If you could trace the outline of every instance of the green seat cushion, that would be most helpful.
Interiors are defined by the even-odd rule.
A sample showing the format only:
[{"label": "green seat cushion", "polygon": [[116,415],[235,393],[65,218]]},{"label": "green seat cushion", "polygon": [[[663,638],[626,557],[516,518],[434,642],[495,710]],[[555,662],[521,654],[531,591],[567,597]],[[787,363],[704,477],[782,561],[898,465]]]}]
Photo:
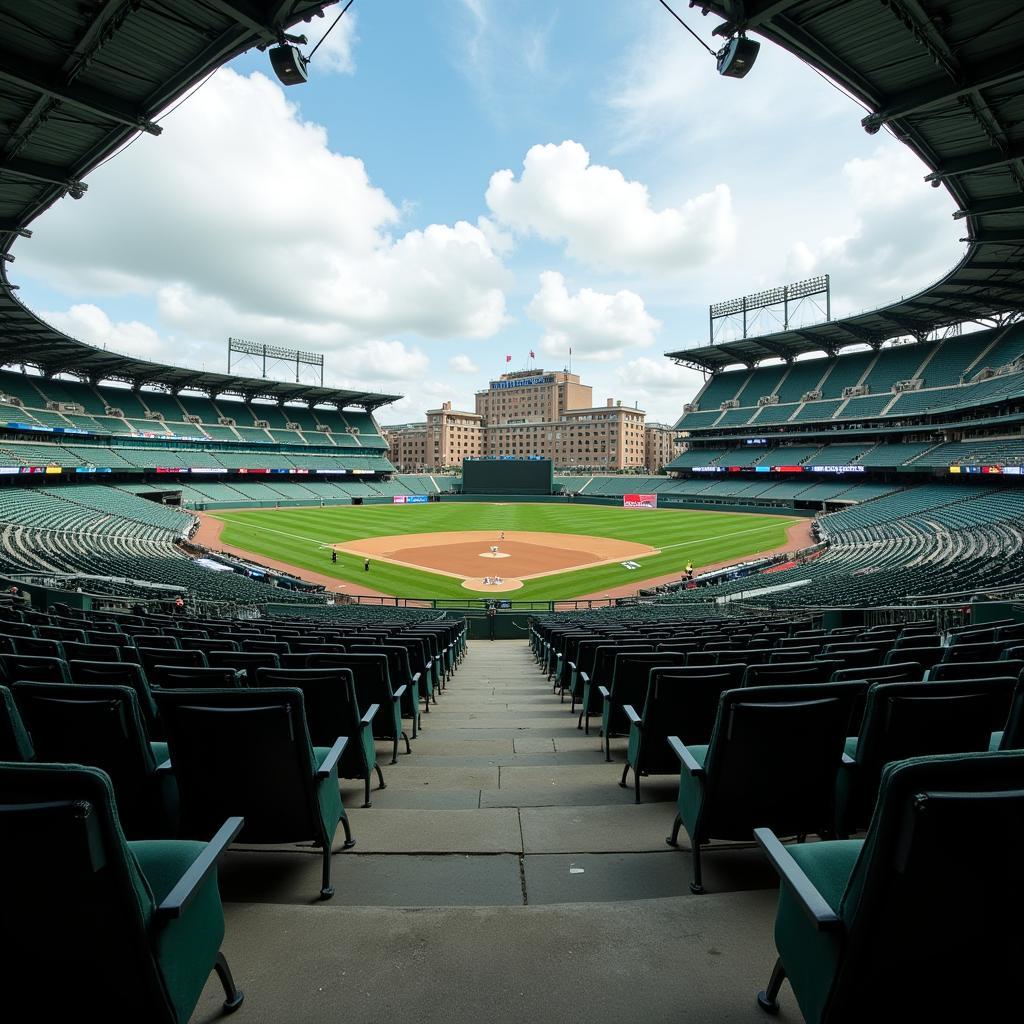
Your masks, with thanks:
[{"label": "green seat cushion", "polygon": [[[182,916],[154,930],[154,952],[162,974],[167,992],[180,1024],[187,1023],[206,983],[226,930],[215,869],[206,878]],[[159,905],[205,847],[205,843],[185,840],[146,840],[127,843]]]}]

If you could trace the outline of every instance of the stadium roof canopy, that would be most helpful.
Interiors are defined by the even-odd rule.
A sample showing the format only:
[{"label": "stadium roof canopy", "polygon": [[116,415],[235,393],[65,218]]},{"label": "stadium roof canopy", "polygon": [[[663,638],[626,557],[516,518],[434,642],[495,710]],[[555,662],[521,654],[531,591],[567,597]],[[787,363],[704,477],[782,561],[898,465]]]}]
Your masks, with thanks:
[{"label": "stadium roof canopy", "polygon": [[158,114],[217,68],[251,47],[278,44],[288,29],[318,15],[335,0],[0,0],[0,365],[29,364],[47,374],[67,372],[95,380],[107,378],[178,389],[189,388],[242,396],[376,407],[396,400],[400,396],[325,388],[172,367],[101,350],[71,338],[44,323],[16,299],[5,272],[13,243],[31,235],[30,223],[61,197],[83,198],[87,190],[86,175],[140,133],[159,134]]},{"label": "stadium roof canopy", "polygon": [[[708,370],[775,357],[790,359],[806,352],[829,352],[861,342],[876,346],[890,338],[912,335],[922,339],[930,332],[964,322],[998,322],[1024,314],[1024,4],[1012,0],[843,0],[842,4],[820,0],[691,0],[691,4],[725,19],[714,34],[726,37],[739,30],[762,36],[795,54],[841,86],[868,110],[861,123],[872,135],[884,127],[911,148],[931,170],[925,180],[948,189],[958,206],[953,218],[964,223],[965,258],[943,278],[918,294],[876,310],[808,327],[667,353],[673,360]],[[760,70],[754,67],[750,82],[736,86],[749,88]]]}]

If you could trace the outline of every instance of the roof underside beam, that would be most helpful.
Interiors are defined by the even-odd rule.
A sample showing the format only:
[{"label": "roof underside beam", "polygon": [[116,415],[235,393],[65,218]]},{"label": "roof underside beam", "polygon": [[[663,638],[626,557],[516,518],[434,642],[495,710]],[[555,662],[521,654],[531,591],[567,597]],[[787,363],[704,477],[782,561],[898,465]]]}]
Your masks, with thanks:
[{"label": "roof underside beam", "polygon": [[868,132],[874,134],[886,123],[936,107],[953,103],[961,98],[1024,76],[1024,59],[1015,51],[1007,58],[989,61],[983,73],[974,78],[954,84],[949,82],[912,89],[895,98],[894,102],[863,118],[861,123]]},{"label": "roof underside beam", "polygon": [[60,185],[68,191],[83,193],[89,188],[84,182],[68,177],[62,168],[58,166],[20,159],[0,160],[0,176],[6,175],[31,180]]},{"label": "roof underside beam", "polygon": [[1015,194],[974,201],[969,208],[955,211],[952,215],[955,220],[984,215],[1004,213],[1017,213],[1024,207],[1024,193],[1018,192]]},{"label": "roof underside beam", "polygon": [[0,79],[107,120],[155,135],[161,134],[162,127],[145,118],[118,98],[94,89],[72,84],[60,85],[51,85],[41,77],[36,66],[7,51],[0,51]]},{"label": "roof underside beam", "polygon": [[1024,144],[1007,145],[1002,151],[994,147],[957,158],[952,158],[925,176],[924,180],[937,185],[946,179],[1003,166],[1024,159]]}]

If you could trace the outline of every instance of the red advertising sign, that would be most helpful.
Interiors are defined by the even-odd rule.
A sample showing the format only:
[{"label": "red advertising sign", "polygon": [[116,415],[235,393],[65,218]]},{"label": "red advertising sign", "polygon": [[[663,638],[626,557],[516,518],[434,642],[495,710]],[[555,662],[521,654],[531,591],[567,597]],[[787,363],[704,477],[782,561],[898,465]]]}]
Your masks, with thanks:
[{"label": "red advertising sign", "polygon": [[623,507],[628,508],[635,508],[652,509],[657,508],[657,494],[625,494],[623,497]]}]

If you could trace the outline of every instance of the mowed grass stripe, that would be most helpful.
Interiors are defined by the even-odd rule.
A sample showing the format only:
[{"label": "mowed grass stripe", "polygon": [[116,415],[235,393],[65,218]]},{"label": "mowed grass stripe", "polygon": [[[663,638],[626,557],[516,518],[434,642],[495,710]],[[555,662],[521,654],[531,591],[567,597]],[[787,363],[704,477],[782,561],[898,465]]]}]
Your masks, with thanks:
[{"label": "mowed grass stripe", "polygon": [[569,571],[525,582],[511,597],[524,600],[559,600],[681,571],[690,559],[698,566],[734,559],[784,544],[786,529],[800,519],[687,510],[635,510],[604,506],[523,504],[437,503],[406,506],[339,506],[267,511],[225,510],[214,515],[226,524],[221,538],[226,544],[383,592],[410,597],[471,598],[456,579],[373,560],[370,573],[364,573],[362,560],[341,553],[335,565],[324,546],[369,537],[478,530],[499,532],[520,530],[597,536],[634,541],[663,549],[661,554],[641,559],[640,570],[626,570],[619,564]]}]

